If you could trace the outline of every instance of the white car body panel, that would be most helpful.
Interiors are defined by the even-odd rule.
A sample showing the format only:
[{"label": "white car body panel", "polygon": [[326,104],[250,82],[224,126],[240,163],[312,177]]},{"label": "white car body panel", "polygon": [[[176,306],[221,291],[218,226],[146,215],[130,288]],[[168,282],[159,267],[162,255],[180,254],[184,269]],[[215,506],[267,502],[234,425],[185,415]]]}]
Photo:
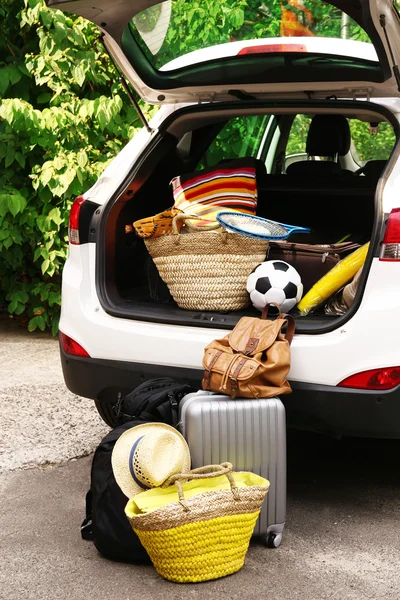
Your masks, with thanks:
[{"label": "white car body panel", "polygon": [[[63,274],[62,295],[63,299],[60,323],[60,330],[82,345],[92,358],[142,363],[201,370],[204,348],[210,342],[227,334],[226,330],[163,324],[117,318],[106,313],[101,307],[96,291],[94,278],[95,268],[95,244],[86,244],[82,246],[72,246]],[[289,380],[334,386],[351,374],[374,368],[398,365],[398,340],[400,336],[400,295],[397,290],[400,279],[400,264],[381,262],[374,258],[361,306],[355,315],[343,328],[321,335],[295,335],[291,348],[291,365]],[[382,331],[390,332],[382,345]],[[379,355],[375,352],[379,347]]]}]

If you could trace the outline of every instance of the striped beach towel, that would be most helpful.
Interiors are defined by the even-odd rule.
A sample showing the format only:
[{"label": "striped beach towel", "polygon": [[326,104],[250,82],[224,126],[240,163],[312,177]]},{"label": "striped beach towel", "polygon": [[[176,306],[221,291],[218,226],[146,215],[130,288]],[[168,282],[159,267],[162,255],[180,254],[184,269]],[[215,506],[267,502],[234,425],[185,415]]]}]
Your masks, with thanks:
[{"label": "striped beach towel", "polygon": [[202,221],[196,221],[197,226],[216,220],[216,216],[221,210],[240,212],[255,215],[257,207],[257,194],[256,167],[253,159],[243,159],[221,164],[209,169],[176,177],[171,182],[174,200],[174,207],[179,209],[188,214],[192,214],[202,218]]}]

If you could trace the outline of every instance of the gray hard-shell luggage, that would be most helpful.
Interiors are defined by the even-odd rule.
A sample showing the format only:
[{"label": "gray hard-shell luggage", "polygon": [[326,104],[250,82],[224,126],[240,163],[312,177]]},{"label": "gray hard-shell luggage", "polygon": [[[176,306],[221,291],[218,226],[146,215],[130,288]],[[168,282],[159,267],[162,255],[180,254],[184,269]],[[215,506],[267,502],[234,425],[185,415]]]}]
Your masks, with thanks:
[{"label": "gray hard-shell luggage", "polygon": [[185,395],[180,404],[180,429],[189,446],[192,460],[192,468],[210,464],[217,464],[228,461],[232,463],[234,470],[241,471],[251,471],[264,477],[270,481],[270,488],[265,500],[254,531],[254,535],[262,535],[268,547],[278,547],[281,543],[286,514],[286,418],[284,406],[279,398],[261,399],[232,399],[228,396],[204,391]]}]

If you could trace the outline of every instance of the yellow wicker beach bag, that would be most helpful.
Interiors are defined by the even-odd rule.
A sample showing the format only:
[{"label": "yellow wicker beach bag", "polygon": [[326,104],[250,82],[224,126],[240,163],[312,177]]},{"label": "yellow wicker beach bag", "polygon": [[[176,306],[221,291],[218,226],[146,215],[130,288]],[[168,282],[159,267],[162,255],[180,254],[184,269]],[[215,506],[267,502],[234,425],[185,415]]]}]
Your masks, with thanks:
[{"label": "yellow wicker beach bag", "polygon": [[[250,238],[240,234],[228,232],[217,223],[213,223],[195,227],[194,220],[200,218],[195,215],[180,213],[173,218],[172,224],[173,234],[143,239],[145,244],[161,276],[179,307],[190,310],[231,311],[247,307],[251,303],[246,288],[247,278],[256,266],[265,260],[269,241]],[[185,226],[179,232],[179,224],[185,221]]]},{"label": "yellow wicker beach bag", "polygon": [[128,502],[125,512],[133,529],[148,553],[158,573],[166,579],[177,582],[198,582],[219,578],[240,570],[243,565],[253,531],[263,502],[269,488],[269,481],[251,472],[233,472],[230,462],[197,468],[189,472],[172,476],[162,488],[155,488],[138,494]]}]

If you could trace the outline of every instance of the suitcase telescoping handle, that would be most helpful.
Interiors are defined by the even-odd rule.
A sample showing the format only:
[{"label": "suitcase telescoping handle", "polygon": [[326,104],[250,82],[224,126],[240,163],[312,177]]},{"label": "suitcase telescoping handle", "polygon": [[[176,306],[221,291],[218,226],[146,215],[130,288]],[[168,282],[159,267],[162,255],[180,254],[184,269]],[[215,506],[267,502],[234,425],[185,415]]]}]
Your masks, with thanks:
[{"label": "suitcase telescoping handle", "polygon": [[270,307],[274,306],[278,313],[277,319],[281,319],[287,321],[287,326],[285,334],[285,338],[291,345],[295,331],[295,321],[292,315],[285,313],[281,313],[279,305],[275,301],[267,304],[264,308],[262,312],[261,319],[267,319]]}]

